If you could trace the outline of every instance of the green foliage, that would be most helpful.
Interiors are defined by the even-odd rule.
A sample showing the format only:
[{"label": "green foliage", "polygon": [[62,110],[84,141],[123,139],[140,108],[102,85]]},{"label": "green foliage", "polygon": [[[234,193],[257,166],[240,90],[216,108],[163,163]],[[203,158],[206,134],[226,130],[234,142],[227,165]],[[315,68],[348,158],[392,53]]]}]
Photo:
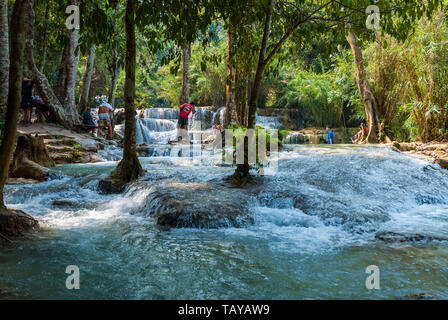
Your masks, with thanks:
[{"label": "green foliage", "polygon": [[404,141],[411,140],[420,140],[424,141],[443,140],[448,138],[448,98],[446,94],[448,87],[448,28],[443,14],[438,12],[430,19],[423,17],[413,35],[403,42],[399,42],[391,37],[385,36],[369,46],[365,51],[368,64],[368,73],[373,90],[378,103],[380,121],[384,120],[386,124],[386,131],[392,138]]},{"label": "green foliage", "polygon": [[[272,139],[273,139],[274,131],[269,129],[266,129],[260,126],[256,126],[253,132],[253,137],[255,141],[255,148],[256,158],[255,163],[252,167],[258,171],[269,164],[270,150]],[[249,141],[248,136],[248,128],[241,126],[236,123],[232,123],[228,129],[233,132],[233,144],[232,153],[233,165],[237,166],[237,150],[243,147],[243,144],[246,144],[246,148],[244,151],[244,157],[248,159],[248,151],[249,153],[248,145]],[[272,142],[277,143],[279,149],[282,149],[282,141],[290,132],[286,130],[279,131],[277,140]],[[261,150],[258,142],[263,140],[266,141],[266,150]],[[224,159],[228,151],[226,145],[226,149],[223,149],[222,154]]]}]

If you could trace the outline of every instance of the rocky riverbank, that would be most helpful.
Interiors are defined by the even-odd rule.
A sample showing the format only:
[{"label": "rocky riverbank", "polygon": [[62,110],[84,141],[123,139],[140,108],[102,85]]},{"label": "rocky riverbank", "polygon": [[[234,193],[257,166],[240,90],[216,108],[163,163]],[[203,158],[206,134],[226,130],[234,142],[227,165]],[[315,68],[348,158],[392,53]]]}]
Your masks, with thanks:
[{"label": "rocky riverbank", "polygon": [[432,142],[434,143],[425,143],[419,142],[405,143],[393,142],[391,146],[394,150],[398,151],[426,156],[434,160],[434,163],[439,165],[445,169],[448,169],[448,143]]},{"label": "rocky riverbank", "polygon": [[[325,129],[308,128],[298,131],[294,131],[290,132],[288,136],[284,140],[285,144],[327,144],[327,133]],[[335,144],[347,144],[351,143],[351,138],[356,135],[359,130],[358,128],[337,128],[333,130],[335,137]]]},{"label": "rocky riverbank", "polygon": [[110,141],[99,137],[95,137],[88,133],[77,133],[66,129],[60,126],[52,124],[35,124],[27,126],[20,126],[18,129],[18,135],[29,135],[33,136],[37,135],[43,139],[49,155],[54,161],[56,164],[83,163],[98,162],[102,160],[98,155],[98,151],[103,150],[106,145],[117,145],[117,141]]},{"label": "rocky riverbank", "polygon": [[58,164],[89,163],[93,163],[102,161],[99,151],[104,149],[105,145],[112,145],[117,146],[118,142],[96,137],[87,133],[77,133],[66,129],[60,126],[52,124],[44,124],[40,123],[26,126],[20,125],[17,130],[19,136],[17,146],[11,166],[10,178],[8,183],[13,183],[26,180],[30,182],[43,181],[48,178],[48,168]]},{"label": "rocky riverbank", "polygon": [[22,235],[26,232],[39,227],[37,220],[22,211],[16,210],[4,209],[0,209],[0,242],[11,242],[11,239]]}]

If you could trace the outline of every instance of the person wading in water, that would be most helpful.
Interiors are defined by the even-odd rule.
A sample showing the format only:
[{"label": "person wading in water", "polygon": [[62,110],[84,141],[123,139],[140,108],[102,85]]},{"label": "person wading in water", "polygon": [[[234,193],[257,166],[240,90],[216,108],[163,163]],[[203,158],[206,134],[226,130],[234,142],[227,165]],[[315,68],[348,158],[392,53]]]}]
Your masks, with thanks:
[{"label": "person wading in water", "polygon": [[185,138],[189,141],[188,130],[188,120],[189,116],[191,113],[195,114],[196,112],[195,107],[195,103],[193,102],[190,104],[183,104],[180,108],[180,112],[178,121],[178,125],[177,140],[179,142]]}]

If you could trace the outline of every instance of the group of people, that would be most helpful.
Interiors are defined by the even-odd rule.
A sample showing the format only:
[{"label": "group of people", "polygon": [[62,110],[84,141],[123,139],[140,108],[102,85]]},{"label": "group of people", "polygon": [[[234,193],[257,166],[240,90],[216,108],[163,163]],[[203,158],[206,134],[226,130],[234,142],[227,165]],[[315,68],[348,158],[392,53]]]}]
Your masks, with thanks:
[{"label": "group of people", "polygon": [[[366,141],[369,135],[369,128],[363,123],[362,122],[359,128],[359,132],[352,139],[352,143],[354,144],[358,144],[364,141]],[[378,142],[383,143],[390,143],[391,141],[385,132],[385,125],[384,121],[383,121],[379,123],[378,128]]]},{"label": "group of people", "polygon": [[[95,103],[98,110],[96,113],[89,107],[83,114],[83,124],[92,127],[92,134],[96,136],[100,135],[109,137],[111,139],[113,135],[113,116],[114,108],[108,102],[107,96],[97,96],[95,99]],[[24,77],[22,85],[21,104],[20,104],[23,114],[22,123],[27,125],[32,123],[32,112],[33,108],[46,105],[41,98],[33,95],[34,91],[35,81]],[[49,113],[44,115],[49,117]],[[44,108],[39,108],[43,110]]]},{"label": "group of people", "polygon": [[92,127],[92,134],[95,136],[103,136],[112,139],[113,135],[113,129],[114,109],[110,103],[109,104],[106,96],[96,96],[95,100],[97,111],[92,110],[90,107],[83,113],[83,124]]},{"label": "group of people", "polygon": [[[83,113],[83,124],[92,127],[92,134],[95,136],[101,135],[112,139],[113,135],[113,129],[114,109],[108,101],[107,96],[95,96],[95,104],[97,111],[92,110],[90,107]],[[22,90],[21,108],[23,109],[24,113],[22,121],[27,124],[31,123],[32,110],[36,103],[42,100],[37,96],[33,96],[34,80],[25,78],[23,81]],[[188,119],[191,114],[196,114],[195,103],[186,103],[180,106],[180,111],[178,121],[178,129],[176,143],[185,139],[189,140],[188,135]],[[365,140],[368,136],[369,130],[364,123],[360,124],[359,131],[352,139],[352,144],[357,144]],[[335,144],[335,135],[330,125],[327,125],[327,144]],[[223,129],[222,125],[216,125],[212,128],[217,135],[222,133]],[[381,123],[380,132],[384,131],[384,123]]]},{"label": "group of people", "polygon": [[361,123],[358,133],[352,139],[352,143],[354,144],[358,144],[366,139],[368,135],[369,131],[369,130],[365,125],[364,123]]}]

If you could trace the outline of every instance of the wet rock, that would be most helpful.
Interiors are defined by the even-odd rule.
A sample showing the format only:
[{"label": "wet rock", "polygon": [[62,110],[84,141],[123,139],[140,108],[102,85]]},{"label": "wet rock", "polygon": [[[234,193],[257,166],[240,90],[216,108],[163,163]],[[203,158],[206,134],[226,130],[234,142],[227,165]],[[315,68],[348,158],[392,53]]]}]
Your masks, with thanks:
[{"label": "wet rock", "polygon": [[49,170],[30,160],[26,159],[22,159],[15,169],[14,169],[12,173],[12,177],[18,178],[31,179],[39,181],[43,181],[47,180],[49,174]]},{"label": "wet rock", "polygon": [[118,194],[122,193],[125,189],[125,185],[120,181],[119,180],[109,177],[100,181],[99,180],[98,186],[97,188],[99,193],[105,195],[114,194]]},{"label": "wet rock", "polygon": [[54,200],[52,203],[53,206],[64,208],[64,207],[68,207],[73,208],[80,207],[80,204],[72,201],[64,200]]},{"label": "wet rock", "polygon": [[401,298],[403,300],[438,300],[438,298],[433,295],[429,293],[417,293],[419,294],[415,294]]},{"label": "wet rock", "polygon": [[141,145],[143,146],[137,146],[137,153],[139,157],[148,157],[154,152],[150,152],[153,151],[153,147],[152,149],[146,146]]},{"label": "wet rock", "polygon": [[77,142],[85,151],[92,152],[97,152],[104,149],[104,145],[101,143],[93,139],[79,139],[81,140],[77,140]]},{"label": "wet rock", "polygon": [[138,209],[137,213],[143,213],[148,216],[154,216],[156,220],[156,224],[162,227],[185,228],[202,228],[207,229],[231,227],[245,227],[254,223],[253,216],[249,209],[248,196],[246,193],[240,190],[227,188],[213,184],[203,183],[182,183],[172,182],[161,186],[153,187],[154,189],[147,198],[143,207]]},{"label": "wet rock", "polygon": [[10,177],[12,178],[8,178],[7,183],[8,185],[12,185],[29,184],[35,184],[40,183],[40,181],[32,179],[18,178],[14,178]]},{"label": "wet rock", "polygon": [[447,169],[448,169],[448,158],[438,158],[440,159],[436,159],[434,163],[440,165],[442,168]]},{"label": "wet rock", "polygon": [[125,112],[122,110],[117,110],[114,116],[114,121],[115,125],[119,125],[123,123],[124,123],[125,119]]},{"label": "wet rock", "polygon": [[429,236],[418,234],[403,234],[392,232],[380,232],[375,235],[375,239],[383,241],[389,243],[400,243],[407,242],[438,241],[448,241],[448,239],[444,238]]},{"label": "wet rock", "polygon": [[309,141],[305,135],[299,132],[291,132],[284,140],[284,144],[307,144]]},{"label": "wet rock", "polygon": [[24,234],[24,232],[32,230],[38,228],[39,224],[34,218],[27,214],[22,211],[17,210],[5,209],[0,209],[0,241],[4,241],[9,242],[9,237],[15,237],[20,236]]}]

